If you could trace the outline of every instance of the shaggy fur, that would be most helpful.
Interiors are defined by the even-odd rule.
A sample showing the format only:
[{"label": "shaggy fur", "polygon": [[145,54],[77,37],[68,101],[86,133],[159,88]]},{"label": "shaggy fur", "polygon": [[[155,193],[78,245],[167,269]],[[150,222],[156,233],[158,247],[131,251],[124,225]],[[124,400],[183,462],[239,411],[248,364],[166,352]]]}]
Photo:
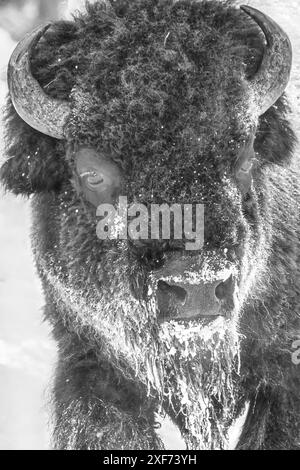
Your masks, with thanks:
[{"label": "shaggy fur", "polygon": [[[164,446],[155,433],[157,412],[167,412],[179,426],[189,448],[226,448],[226,431],[246,402],[250,402],[250,410],[238,445],[239,449],[299,449],[299,369],[291,362],[291,344],[299,335],[299,169],[292,156],[295,138],[287,117],[288,108],[283,97],[259,119],[247,80],[259,67],[263,51],[263,39],[259,28],[230,1],[115,0],[88,5],[87,11],[70,22],[55,23],[38,45],[31,59],[33,73],[50,96],[72,100],[72,114],[67,125],[67,140],[60,142],[31,129],[17,116],[9,99],[6,118],[7,132],[7,160],[1,171],[1,179],[6,188],[16,194],[33,195],[34,230],[33,246],[46,297],[45,316],[52,324],[59,355],[54,391],[55,417],[54,444],[55,448],[96,449],[158,449]],[[126,176],[126,189],[129,200],[145,203],[204,203],[206,207],[203,265],[215,256],[219,263],[233,264],[239,273],[239,305],[234,324],[224,324],[223,333],[210,332],[208,338],[196,325],[184,326],[165,325],[160,332],[156,319],[155,299],[148,290],[155,267],[162,262],[164,252],[172,250],[172,243],[159,243],[151,249],[123,242],[97,240],[95,211],[77,193],[72,183],[75,151],[83,144],[104,151],[119,164]],[[239,150],[247,143],[256,125],[256,157],[251,191],[244,195],[234,178],[234,167]],[[209,352],[209,360],[203,358],[205,350]]]}]

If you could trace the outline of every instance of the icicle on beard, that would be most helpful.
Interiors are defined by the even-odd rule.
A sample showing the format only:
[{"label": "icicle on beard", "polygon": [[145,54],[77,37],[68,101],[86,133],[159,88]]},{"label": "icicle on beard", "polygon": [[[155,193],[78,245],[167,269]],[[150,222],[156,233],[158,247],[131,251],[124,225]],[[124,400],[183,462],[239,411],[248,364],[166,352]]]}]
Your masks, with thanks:
[{"label": "icicle on beard", "polygon": [[188,449],[208,450],[212,449],[226,449],[228,445],[227,430],[236,416],[236,409],[238,398],[238,391],[236,382],[239,372],[239,338],[235,322],[220,317],[212,324],[203,327],[195,322],[182,323],[174,322],[167,322],[161,325],[157,336],[150,338],[151,328],[141,331],[139,345],[135,342],[134,348],[138,373],[135,379],[147,384],[148,394],[157,397],[160,404],[159,414],[164,417],[166,407],[173,410],[172,414],[176,416],[180,415],[180,421],[183,425],[182,434]]},{"label": "icicle on beard", "polygon": [[162,359],[164,371],[164,394],[175,408],[175,413],[182,416],[185,429],[183,436],[189,449],[198,449],[202,450],[215,449],[225,449],[227,445],[227,439],[226,430],[234,418],[237,399],[237,393],[235,383],[239,370],[239,342],[234,322],[219,318],[212,324],[202,328],[195,322],[187,324],[180,324],[173,322],[163,324],[160,334],[160,338],[164,351]]}]

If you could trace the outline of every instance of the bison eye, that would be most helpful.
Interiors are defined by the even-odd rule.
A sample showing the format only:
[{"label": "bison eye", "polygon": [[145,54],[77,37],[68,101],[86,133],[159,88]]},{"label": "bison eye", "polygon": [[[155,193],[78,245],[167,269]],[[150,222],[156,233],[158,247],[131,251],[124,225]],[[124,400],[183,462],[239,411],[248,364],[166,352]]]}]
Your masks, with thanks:
[{"label": "bison eye", "polygon": [[252,182],[252,174],[253,160],[249,158],[249,159],[245,160],[238,165],[235,172],[236,179],[239,186],[242,192],[245,194],[250,190]]},{"label": "bison eye", "polygon": [[239,170],[239,172],[244,173],[249,173],[251,170],[253,166],[253,160],[250,160],[250,159],[243,163],[243,164]]},{"label": "bison eye", "polygon": [[119,195],[121,187],[121,171],[118,165],[110,158],[100,153],[93,149],[87,148],[81,148],[76,154],[75,158],[77,177],[80,192],[84,195],[85,199],[96,207],[103,203],[114,203]]},{"label": "bison eye", "polygon": [[237,158],[235,166],[235,176],[238,184],[241,190],[245,194],[250,190],[252,182],[252,171],[255,159],[254,142],[255,135],[253,133],[248,140],[241,149]]},{"label": "bison eye", "polygon": [[93,190],[94,189],[100,184],[104,182],[104,176],[101,174],[100,174],[93,170],[89,170],[91,171],[83,172],[81,175],[80,173],[80,177],[81,179],[86,178],[86,182],[89,187]]}]

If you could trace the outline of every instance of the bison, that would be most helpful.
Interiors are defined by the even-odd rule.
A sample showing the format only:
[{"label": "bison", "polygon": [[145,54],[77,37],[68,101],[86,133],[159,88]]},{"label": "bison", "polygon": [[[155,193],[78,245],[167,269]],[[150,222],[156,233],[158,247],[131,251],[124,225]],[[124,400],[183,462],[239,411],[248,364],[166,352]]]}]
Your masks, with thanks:
[{"label": "bison", "polygon": [[[283,30],[269,17],[248,5],[238,8],[233,1],[112,0],[87,4],[87,10],[74,16],[74,20],[43,25],[25,37],[13,52],[8,69],[9,95],[6,116],[7,158],[1,170],[1,179],[6,189],[16,194],[31,197],[33,218],[32,244],[39,275],[42,281],[46,300],[45,317],[50,322],[57,345],[58,359],[53,390],[53,447],[57,449],[167,449],[160,427],[166,418],[174,423],[187,449],[299,449],[299,369],[291,357],[292,345],[299,335],[299,164],[294,156],[296,139],[289,120],[289,109],[284,93],[289,80],[292,61],[291,43]],[[127,196],[129,203],[141,203],[148,209],[153,204],[202,204],[204,208],[204,243],[198,250],[186,250],[183,239],[98,239],[96,207],[107,202],[117,207],[119,196]],[[230,432],[238,421],[240,430],[236,445],[230,444]]]}]

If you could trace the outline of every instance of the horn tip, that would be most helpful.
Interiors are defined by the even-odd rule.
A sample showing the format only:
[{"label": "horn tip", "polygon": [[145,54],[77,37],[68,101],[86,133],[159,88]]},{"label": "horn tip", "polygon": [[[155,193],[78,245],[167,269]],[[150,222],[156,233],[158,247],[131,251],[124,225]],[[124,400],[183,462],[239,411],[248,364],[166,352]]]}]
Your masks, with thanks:
[{"label": "horn tip", "polygon": [[252,8],[247,5],[242,4],[244,5],[240,5],[240,9],[241,9],[245,11],[246,11],[250,8]]},{"label": "horn tip", "polygon": [[254,8],[249,6],[250,5],[240,5],[240,9],[250,16],[254,15],[256,11],[257,13],[258,11],[258,10]]}]

